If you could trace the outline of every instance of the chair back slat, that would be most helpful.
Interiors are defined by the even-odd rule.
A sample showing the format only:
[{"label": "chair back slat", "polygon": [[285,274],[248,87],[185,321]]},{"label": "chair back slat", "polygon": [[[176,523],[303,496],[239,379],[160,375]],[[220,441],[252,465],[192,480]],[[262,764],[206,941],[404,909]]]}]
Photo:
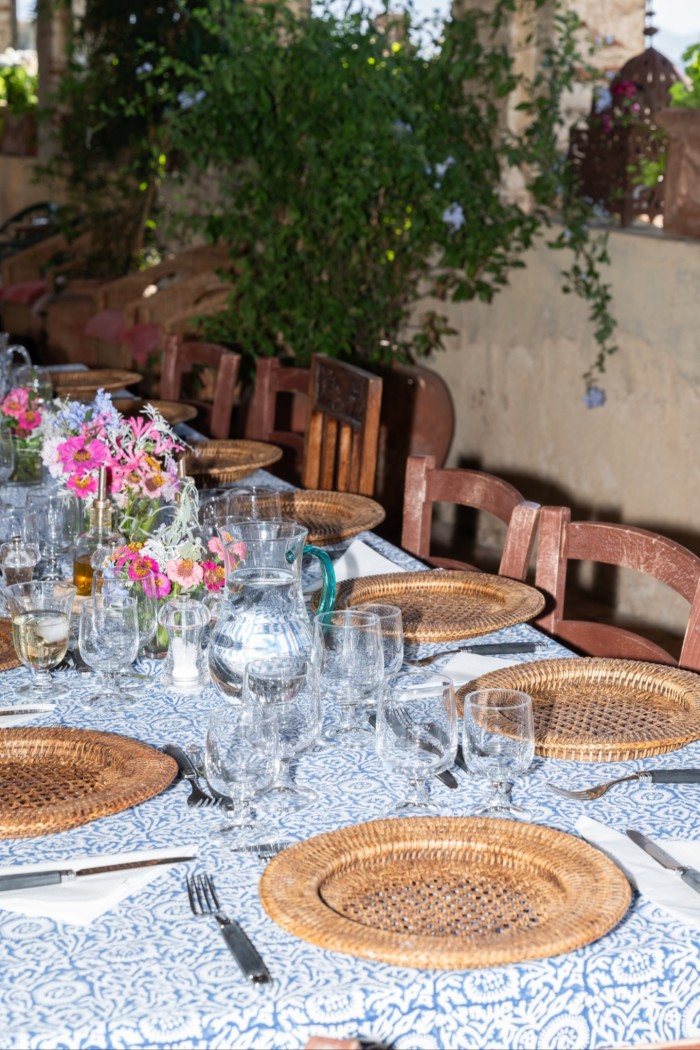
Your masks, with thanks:
[{"label": "chair back slat", "polygon": [[[235,393],[241,359],[239,354],[217,344],[187,341],[178,335],[167,335],[164,342],[161,376],[161,395],[164,400],[183,401],[194,405],[203,412],[209,436],[216,439],[227,439],[230,435]],[[204,366],[212,369],[216,372],[215,390],[212,402],[182,397],[183,378],[196,366]]]}]

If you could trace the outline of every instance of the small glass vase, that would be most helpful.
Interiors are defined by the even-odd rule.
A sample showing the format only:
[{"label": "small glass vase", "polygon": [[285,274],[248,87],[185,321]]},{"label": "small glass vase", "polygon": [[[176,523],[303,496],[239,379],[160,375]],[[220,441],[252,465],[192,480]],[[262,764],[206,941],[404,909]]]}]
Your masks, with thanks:
[{"label": "small glass vase", "polygon": [[37,484],[41,482],[43,474],[43,467],[41,455],[41,450],[34,445],[29,445],[25,439],[14,438],[14,468],[10,479],[11,483],[30,484]]}]

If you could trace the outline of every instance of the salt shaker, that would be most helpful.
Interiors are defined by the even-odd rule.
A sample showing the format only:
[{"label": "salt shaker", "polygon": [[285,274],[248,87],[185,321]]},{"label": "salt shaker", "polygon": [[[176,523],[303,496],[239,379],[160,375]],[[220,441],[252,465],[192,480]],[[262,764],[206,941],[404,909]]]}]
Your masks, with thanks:
[{"label": "salt shaker", "polygon": [[210,680],[205,645],[205,631],[210,619],[210,612],[202,602],[184,595],[165,603],[159,614],[159,622],[167,631],[169,643],[162,670],[162,681],[165,688],[180,695],[197,695],[209,684]]},{"label": "salt shaker", "polygon": [[38,545],[24,541],[21,537],[16,535],[11,538],[9,542],[0,545],[0,562],[2,566],[5,586],[17,583],[28,582],[32,581],[34,569],[40,558],[40,553]]}]

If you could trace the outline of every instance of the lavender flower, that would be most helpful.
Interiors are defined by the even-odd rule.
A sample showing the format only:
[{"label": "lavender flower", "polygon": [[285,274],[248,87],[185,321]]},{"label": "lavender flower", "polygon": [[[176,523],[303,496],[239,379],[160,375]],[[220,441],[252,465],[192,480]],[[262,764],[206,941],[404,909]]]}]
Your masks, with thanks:
[{"label": "lavender flower", "polygon": [[594,384],[588,386],[583,401],[589,409],[600,407],[606,402],[606,395],[604,390]]}]

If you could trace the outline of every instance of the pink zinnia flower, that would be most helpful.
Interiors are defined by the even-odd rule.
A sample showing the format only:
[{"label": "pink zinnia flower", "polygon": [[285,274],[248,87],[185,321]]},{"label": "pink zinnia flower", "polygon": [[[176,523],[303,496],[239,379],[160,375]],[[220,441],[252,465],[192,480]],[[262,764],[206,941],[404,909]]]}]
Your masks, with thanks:
[{"label": "pink zinnia flower", "polygon": [[192,559],[183,558],[169,560],[165,565],[166,574],[172,582],[177,583],[185,590],[191,589],[201,583],[204,575],[202,565]]},{"label": "pink zinnia flower", "polygon": [[102,464],[108,460],[109,454],[109,449],[104,443],[96,439],[92,439],[87,442],[83,436],[75,436],[58,446],[57,452],[59,460],[68,468],[83,472],[97,469]]},{"label": "pink zinnia flower", "polygon": [[5,415],[9,415],[18,418],[28,408],[29,402],[29,391],[25,388],[15,388],[7,394],[2,403],[2,411]]},{"label": "pink zinnia flower", "polygon": [[[217,537],[211,537],[208,542],[208,550],[223,561],[224,553],[222,541]],[[205,566],[213,563],[203,563]]]},{"label": "pink zinnia flower", "polygon": [[158,563],[153,559],[147,556],[139,556],[131,562],[128,568],[128,575],[131,580],[142,580],[151,576],[152,573],[157,573],[159,569]]},{"label": "pink zinnia flower", "polygon": [[28,408],[18,416],[18,426],[22,431],[31,431],[41,424],[41,413],[31,408]]},{"label": "pink zinnia flower", "polygon": [[79,497],[84,498],[97,492],[98,486],[97,477],[89,474],[72,474],[67,481],[67,487],[73,490]]},{"label": "pink zinnia flower", "polygon": [[214,562],[208,561],[202,563],[203,577],[206,588],[210,591],[219,591],[223,588],[225,580],[225,572],[223,567]]},{"label": "pink zinnia flower", "polygon": [[139,543],[133,543],[117,548],[112,557],[116,566],[121,568],[127,563],[140,558],[140,550],[143,544]]},{"label": "pink zinnia flower", "polygon": [[144,593],[147,597],[159,599],[165,597],[170,593],[172,585],[169,579],[159,571],[152,576],[148,576],[142,580],[142,588]]}]

